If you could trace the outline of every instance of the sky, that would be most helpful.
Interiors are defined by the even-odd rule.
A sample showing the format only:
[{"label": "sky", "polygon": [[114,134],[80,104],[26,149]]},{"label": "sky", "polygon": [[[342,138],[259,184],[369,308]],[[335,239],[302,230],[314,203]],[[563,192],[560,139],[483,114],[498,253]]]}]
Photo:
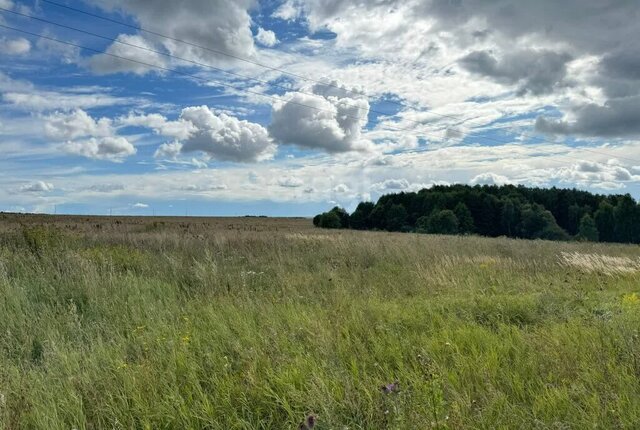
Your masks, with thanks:
[{"label": "sky", "polygon": [[528,186],[578,188],[597,193],[640,195],[640,5],[634,0],[491,0],[54,0],[0,0],[0,211],[80,214],[229,216],[236,215],[310,216],[338,205],[353,210],[359,201],[376,201],[381,194],[417,190],[439,184],[522,184]]}]

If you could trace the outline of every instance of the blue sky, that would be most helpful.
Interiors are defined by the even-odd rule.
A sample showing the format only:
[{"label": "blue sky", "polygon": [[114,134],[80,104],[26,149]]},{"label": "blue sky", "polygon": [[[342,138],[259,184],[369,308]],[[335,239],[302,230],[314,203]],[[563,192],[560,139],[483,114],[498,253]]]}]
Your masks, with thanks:
[{"label": "blue sky", "polygon": [[569,1],[560,8],[551,0],[527,4],[513,0],[346,1],[336,0],[231,1],[55,0],[61,4],[145,30],[131,28],[43,1],[0,0],[0,25],[21,30],[0,29],[0,210],[57,213],[192,215],[260,215],[309,216],[337,204],[351,209],[361,200],[376,199],[383,193],[415,190],[443,183],[494,184],[575,187],[601,193],[629,193],[639,198],[640,164],[640,63],[638,49],[631,41],[640,36],[636,6],[623,1]]}]

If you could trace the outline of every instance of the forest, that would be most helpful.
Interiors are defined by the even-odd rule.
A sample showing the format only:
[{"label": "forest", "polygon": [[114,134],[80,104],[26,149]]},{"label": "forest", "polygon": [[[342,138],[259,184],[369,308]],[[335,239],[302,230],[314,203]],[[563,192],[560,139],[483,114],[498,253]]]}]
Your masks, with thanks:
[{"label": "forest", "polygon": [[316,227],[338,229],[372,230],[442,234],[477,235],[491,237],[503,236],[528,239],[567,240],[578,240],[600,242],[640,243],[640,205],[629,195],[600,195],[577,189],[545,188],[534,188],[513,185],[489,186],[448,185],[434,187],[416,192],[405,192],[383,195],[376,202],[361,202],[351,214],[339,206],[314,217],[313,222]]}]

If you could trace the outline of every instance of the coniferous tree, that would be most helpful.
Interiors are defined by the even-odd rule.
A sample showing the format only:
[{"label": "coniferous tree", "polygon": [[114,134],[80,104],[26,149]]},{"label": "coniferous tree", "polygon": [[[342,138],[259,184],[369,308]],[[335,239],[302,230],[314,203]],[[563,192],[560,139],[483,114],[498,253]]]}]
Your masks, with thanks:
[{"label": "coniferous tree", "polygon": [[459,233],[464,234],[471,234],[474,230],[474,220],[470,211],[466,205],[462,202],[459,202],[454,209],[454,213],[458,221],[458,229]]},{"label": "coniferous tree", "polygon": [[611,242],[615,241],[615,224],[614,207],[606,201],[600,203],[598,210],[595,213],[594,218],[599,234],[600,241]]},{"label": "coniferous tree", "polygon": [[599,233],[595,222],[593,218],[589,214],[585,214],[580,221],[579,230],[577,235],[578,239],[593,242],[597,242],[599,239]]}]

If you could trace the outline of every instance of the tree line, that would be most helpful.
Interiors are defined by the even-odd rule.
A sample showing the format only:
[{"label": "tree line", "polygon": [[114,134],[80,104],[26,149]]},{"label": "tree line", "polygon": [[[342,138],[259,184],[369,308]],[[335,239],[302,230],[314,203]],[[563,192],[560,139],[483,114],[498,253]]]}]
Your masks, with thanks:
[{"label": "tree line", "polygon": [[360,230],[376,230],[441,234],[473,234],[492,237],[504,236],[531,239],[566,240],[574,239],[598,242],[640,243],[640,205],[629,195],[601,195],[575,189],[537,188],[510,185],[486,186],[451,185],[447,186],[436,186],[416,192],[404,192],[384,195],[376,202],[361,202],[352,214],[339,207],[313,217],[314,226],[325,228],[348,228]]}]

